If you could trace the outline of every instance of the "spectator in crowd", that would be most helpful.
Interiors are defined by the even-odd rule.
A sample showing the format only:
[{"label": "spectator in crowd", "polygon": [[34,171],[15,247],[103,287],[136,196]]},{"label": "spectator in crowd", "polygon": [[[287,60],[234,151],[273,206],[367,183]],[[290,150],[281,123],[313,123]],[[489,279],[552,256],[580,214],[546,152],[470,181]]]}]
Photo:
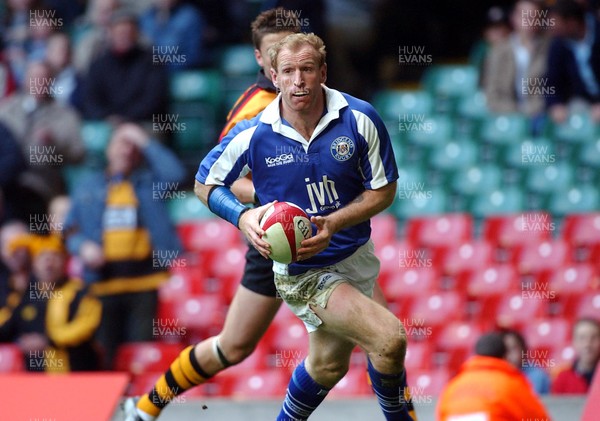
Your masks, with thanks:
[{"label": "spectator in crowd", "polygon": [[440,395],[436,410],[436,420],[441,421],[464,419],[507,420],[520,420],[529,419],[550,420],[549,416],[524,375],[516,368],[506,360],[507,352],[503,334],[495,332],[483,335],[477,342],[475,346],[475,355],[465,362],[457,376],[448,383]]},{"label": "spectator in crowd", "polygon": [[[98,338],[105,351],[105,367],[110,368],[117,346],[123,342],[146,341],[152,340],[152,321],[156,314],[158,297],[157,288],[168,278],[166,254],[179,253],[180,245],[174,228],[170,221],[165,203],[155,198],[165,196],[160,194],[182,181],[185,175],[182,165],[172,152],[157,142],[150,139],[144,130],[136,124],[124,123],[116,128],[107,149],[107,167],[105,172],[99,172],[80,182],[72,196],[72,204],[64,229],[70,254],[78,255],[84,266],[83,278],[102,302],[104,310]],[[142,168],[143,157],[149,168]]]},{"label": "spectator in crowd", "polygon": [[33,62],[28,65],[27,84],[19,92],[0,103],[0,122],[7,126],[19,144],[28,164],[28,168],[19,178],[18,183],[23,195],[27,192],[26,201],[30,213],[45,212],[47,204],[52,197],[64,191],[61,169],[65,164],[76,163],[82,159],[85,151],[81,136],[81,121],[75,110],[57,103],[52,97],[52,92],[58,89],[48,64],[44,62]]},{"label": "spectator in crowd", "polygon": [[52,93],[53,98],[60,104],[67,106],[71,106],[77,109],[81,109],[80,88],[80,79],[72,63],[71,42],[67,34],[62,32],[56,32],[49,37],[45,60],[47,61],[55,78],[55,85],[57,88]]},{"label": "spectator in crowd", "polygon": [[20,221],[13,220],[4,223],[0,228],[0,326],[4,324],[11,316],[21,299],[31,280],[31,260],[29,250],[29,232],[26,225]]},{"label": "spectator in crowd", "polygon": [[[3,50],[1,37],[0,39],[0,100],[9,96],[15,91],[16,87],[16,82],[13,76],[11,69],[5,54]],[[1,30],[0,35],[1,36]]]},{"label": "spectator in crowd", "polygon": [[102,311],[100,301],[89,295],[78,280],[67,278],[65,270],[66,254],[61,241],[56,236],[32,236],[29,242],[30,251],[33,257],[32,267],[34,278],[19,304],[8,320],[0,328],[0,341],[17,341],[24,353],[27,371],[63,372],[68,371],[87,371],[97,369],[99,360],[93,341],[94,334],[99,324]]},{"label": "spectator in crowd", "polygon": [[577,321],[574,326],[573,331],[572,343],[575,353],[575,360],[569,368],[562,371],[558,374],[553,383],[550,391],[555,394],[582,394],[587,393],[591,384],[597,366],[600,359],[600,322],[595,319],[585,318]]},{"label": "spectator in crowd", "polygon": [[21,205],[19,198],[19,190],[17,186],[17,181],[19,176],[26,168],[26,164],[20,147],[15,138],[5,125],[0,122],[0,154],[0,195],[2,198],[0,205],[0,224],[5,220],[19,217],[23,218],[27,217],[19,209]]},{"label": "spectator in crowd", "polygon": [[485,60],[491,50],[495,45],[503,43],[509,37],[511,30],[509,19],[505,10],[498,6],[494,6],[487,10],[485,25],[483,29],[482,38],[475,43],[470,52],[468,61],[477,67],[481,75],[484,73],[484,66]]},{"label": "spectator in crowd", "polygon": [[522,113],[539,120],[543,115],[545,108],[545,96],[541,88],[547,87],[543,78],[546,73],[546,65],[548,56],[549,38],[540,18],[542,10],[540,4],[533,0],[518,0],[511,13],[511,19],[513,30],[507,39],[492,46],[485,64],[483,83],[489,109],[493,112],[500,113]]},{"label": "spectator in crowd", "polygon": [[153,4],[140,18],[140,29],[151,45],[154,62],[158,65],[165,65],[170,71],[195,67],[205,64],[207,59],[207,53],[204,46],[205,20],[200,11],[190,4],[183,3],[179,0],[153,0]]},{"label": "spectator in crowd", "polygon": [[37,0],[7,0],[8,12],[5,22],[4,43],[6,58],[9,64],[18,86],[20,86],[25,78],[28,56],[28,45],[31,36],[30,29],[30,10],[37,10],[41,2]]},{"label": "spectator in crowd", "polygon": [[556,36],[550,45],[547,68],[548,85],[555,89],[555,94],[546,97],[546,105],[553,121],[557,123],[563,123],[568,116],[568,104],[574,100],[581,100],[591,105],[591,115],[596,122],[600,122],[600,23],[593,14],[587,14],[584,5],[573,0],[558,0],[552,10],[553,27]]},{"label": "spectator in crowd", "polygon": [[110,49],[93,62],[85,78],[83,102],[84,108],[84,116],[89,119],[107,119],[115,123],[126,121],[151,121],[154,114],[159,114],[165,112],[168,95],[168,84],[167,75],[164,67],[153,63],[153,54],[140,46],[137,18],[134,14],[122,10],[113,14],[109,31]]},{"label": "spectator in crowd", "polygon": [[109,46],[109,32],[111,16],[120,6],[120,0],[91,0],[88,4],[88,10],[85,17],[75,28],[76,35],[74,44],[75,46],[73,59],[75,67],[80,74],[86,74],[92,62],[107,51]]},{"label": "spectator in crowd", "polygon": [[528,350],[525,339],[518,331],[508,329],[501,332],[504,336],[504,342],[507,349],[507,353],[506,360],[522,372],[527,378],[531,384],[534,390],[538,394],[547,394],[550,390],[550,378],[547,372],[541,368],[545,362],[532,360],[528,354]]}]

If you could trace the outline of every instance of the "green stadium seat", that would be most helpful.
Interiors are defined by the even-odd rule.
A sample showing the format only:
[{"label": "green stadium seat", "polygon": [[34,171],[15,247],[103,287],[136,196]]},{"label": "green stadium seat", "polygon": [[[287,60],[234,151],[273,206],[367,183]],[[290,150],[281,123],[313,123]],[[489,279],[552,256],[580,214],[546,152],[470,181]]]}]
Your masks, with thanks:
[{"label": "green stadium seat", "polygon": [[528,135],[529,127],[529,123],[527,117],[522,114],[497,114],[486,117],[483,122],[480,133],[480,137],[485,141],[492,144],[511,144],[519,142],[523,138]]},{"label": "green stadium seat", "polygon": [[173,135],[174,143],[174,147],[177,151],[194,150],[204,150],[209,145],[216,145],[218,133],[216,133],[216,128],[213,121],[209,118],[189,118],[180,118],[181,130],[174,131]]},{"label": "green stadium seat", "polygon": [[476,67],[467,65],[440,65],[429,68],[424,75],[423,82],[426,89],[429,92],[435,97],[462,97],[469,96],[477,91],[479,75]]},{"label": "green stadium seat", "polygon": [[563,217],[569,214],[590,212],[597,211],[600,207],[600,199],[597,185],[591,184],[585,184],[587,185],[573,186],[560,191],[555,191],[552,195],[549,205],[549,211],[558,217]]},{"label": "green stadium seat", "polygon": [[563,124],[554,124],[551,129],[552,131],[553,137],[561,141],[573,143],[583,143],[592,141],[595,135],[598,134],[598,129],[588,112],[572,112]]},{"label": "green stadium seat", "polygon": [[405,128],[407,140],[411,143],[419,147],[434,148],[440,147],[452,139],[454,132],[454,122],[449,116],[430,116],[422,119],[414,118],[410,121],[400,122],[399,129]]},{"label": "green stadium seat", "polygon": [[238,76],[249,75],[255,77],[259,69],[254,53],[254,46],[250,44],[241,44],[227,47],[224,48],[221,55],[219,67],[222,73],[228,76]]},{"label": "green stadium seat", "polygon": [[489,164],[479,165],[478,163],[458,169],[454,174],[451,183],[452,190],[460,195],[470,196],[484,194],[492,190],[499,188],[502,180],[502,176],[501,169],[497,166],[493,164]]},{"label": "green stadium seat", "polygon": [[488,117],[490,112],[488,108],[485,93],[481,91],[477,91],[471,95],[461,98],[458,104],[457,111],[458,116],[473,120],[480,120]]},{"label": "green stadium seat", "polygon": [[600,138],[598,138],[594,141],[591,141],[586,143],[581,150],[579,158],[579,162],[584,165],[596,169],[600,169]]},{"label": "green stadium seat", "polygon": [[192,191],[185,192],[185,198],[172,199],[167,202],[168,209],[171,220],[174,224],[178,224],[187,221],[200,219],[215,218],[216,216],[196,197]]},{"label": "green stadium seat", "polygon": [[572,184],[574,177],[574,169],[567,161],[546,165],[536,165],[530,169],[527,178],[526,185],[529,190],[536,193],[540,193],[544,194],[567,189]]},{"label": "green stadium seat", "polygon": [[554,144],[545,138],[537,137],[539,138],[527,138],[521,139],[517,142],[509,144],[503,151],[504,153],[500,160],[507,166],[522,169],[527,169],[539,166],[552,164],[556,162],[556,153]]},{"label": "green stadium seat", "polygon": [[468,165],[474,164],[477,160],[478,153],[477,146],[471,139],[462,139],[460,140],[453,140],[433,150],[429,162],[434,169],[442,171],[453,171]]},{"label": "green stadium seat", "polygon": [[507,188],[497,188],[475,197],[470,210],[474,217],[481,220],[492,215],[516,213],[524,210],[524,195],[520,188],[513,187]]},{"label": "green stadium seat", "polygon": [[392,207],[393,214],[400,220],[405,221],[408,219],[420,216],[441,214],[447,212],[447,201],[446,192],[442,189],[437,188],[429,190],[426,188],[423,190],[416,189],[410,190],[399,188],[396,198]]},{"label": "green stadium seat", "polygon": [[171,101],[176,103],[195,102],[202,102],[216,105],[220,103],[221,87],[221,78],[217,70],[189,70],[187,71],[177,72],[172,75],[170,81],[170,95]]},{"label": "green stadium seat", "polygon": [[90,167],[97,168],[103,168],[106,161],[105,153],[112,134],[112,127],[108,122],[98,120],[100,121],[83,121],[81,129],[81,134],[86,153],[85,164]]},{"label": "green stadium seat", "polygon": [[427,92],[421,91],[383,90],[375,94],[373,101],[373,105],[381,116],[384,121],[397,125],[401,120],[402,116],[417,115],[425,116],[430,114],[432,110],[432,98]]}]

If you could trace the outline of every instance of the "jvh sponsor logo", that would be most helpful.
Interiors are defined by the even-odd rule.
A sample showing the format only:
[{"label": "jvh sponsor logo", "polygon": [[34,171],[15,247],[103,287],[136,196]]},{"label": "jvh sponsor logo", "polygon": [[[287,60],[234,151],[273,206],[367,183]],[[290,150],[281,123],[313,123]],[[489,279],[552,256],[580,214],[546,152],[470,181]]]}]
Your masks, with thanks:
[{"label": "jvh sponsor logo", "polygon": [[185,199],[187,195],[186,191],[179,191],[179,182],[153,182],[152,189],[152,196],[153,200],[161,201],[179,199]]},{"label": "jvh sponsor logo", "polygon": [[423,114],[403,114],[399,116],[399,132],[414,132],[418,131],[425,132],[429,133],[433,131],[434,127],[433,122],[426,120],[426,116]]},{"label": "jvh sponsor logo", "polygon": [[35,351],[29,351],[29,359],[28,363],[29,367],[29,371],[42,371],[56,369],[62,369],[64,366],[64,362],[62,358],[57,358],[57,352],[54,350],[37,350]]},{"label": "jvh sponsor logo", "polygon": [[63,224],[55,214],[30,214],[29,219],[29,230],[32,232],[42,233],[43,232],[57,232],[63,230]]},{"label": "jvh sponsor logo", "polygon": [[402,200],[425,199],[431,199],[433,195],[432,191],[427,189],[424,182],[399,182],[398,185],[398,198]]},{"label": "jvh sponsor logo", "polygon": [[187,334],[187,328],[180,325],[179,319],[164,318],[152,319],[152,326],[153,336],[156,338],[183,337]]},{"label": "jvh sponsor logo", "polygon": [[311,182],[310,178],[305,178],[306,187],[311,207],[304,210],[309,214],[314,214],[320,211],[335,210],[342,206],[339,200],[339,196],[334,181],[329,179],[325,174],[320,181]]},{"label": "jvh sponsor logo", "polygon": [[41,301],[61,299],[63,298],[63,291],[55,291],[56,286],[56,282],[31,282],[29,290],[29,299],[32,301]]},{"label": "jvh sponsor logo", "polygon": [[539,10],[535,9],[531,10],[522,10],[521,17],[521,25],[524,27],[534,27],[547,28],[555,26],[555,19],[548,17],[549,10]]},{"label": "jvh sponsor logo", "polygon": [[164,269],[175,268],[182,268],[187,267],[187,260],[180,257],[180,250],[152,250],[152,264],[153,268],[160,268]]},{"label": "jvh sponsor logo", "polygon": [[536,145],[532,142],[526,142],[521,145],[521,160],[523,164],[551,164],[555,162],[556,158],[555,154],[550,152],[549,146],[545,145]]},{"label": "jvh sponsor logo", "polygon": [[45,9],[41,10],[29,10],[29,25],[32,27],[40,27],[59,28],[63,26],[63,19],[56,17],[56,10],[50,10]]},{"label": "jvh sponsor logo", "polygon": [[29,164],[34,165],[60,165],[64,163],[64,158],[62,154],[57,152],[57,149],[55,145],[43,146],[45,145],[38,145],[34,146],[29,146]]},{"label": "jvh sponsor logo", "polygon": [[542,232],[550,232],[555,231],[556,227],[555,223],[551,221],[551,217],[549,214],[541,213],[525,213],[520,216],[518,220],[518,227],[521,231]]},{"label": "jvh sponsor logo", "polygon": [[545,77],[537,77],[533,78],[521,78],[521,94],[525,96],[530,96],[551,97],[555,95],[556,91],[554,86],[549,85],[549,80]]},{"label": "jvh sponsor logo", "polygon": [[293,26],[306,27],[310,25],[308,18],[302,16],[302,10],[276,10],[276,27],[288,27]]},{"label": "jvh sponsor logo", "polygon": [[187,60],[186,55],[179,53],[179,46],[152,46],[152,58],[153,64],[164,65],[185,64]]},{"label": "jvh sponsor logo", "polygon": [[156,132],[169,133],[176,133],[185,132],[187,128],[186,122],[179,121],[179,114],[172,114],[152,114],[152,130]]},{"label": "jvh sponsor logo", "polygon": [[427,54],[425,50],[425,46],[420,46],[412,45],[404,46],[400,45],[399,48],[399,64],[404,65],[429,65],[433,63],[433,59],[431,54]]},{"label": "jvh sponsor logo", "polygon": [[57,86],[56,82],[56,78],[52,77],[45,77],[39,78],[29,78],[29,91],[30,95],[39,96],[41,95],[52,96],[62,95],[64,92],[63,86]]}]

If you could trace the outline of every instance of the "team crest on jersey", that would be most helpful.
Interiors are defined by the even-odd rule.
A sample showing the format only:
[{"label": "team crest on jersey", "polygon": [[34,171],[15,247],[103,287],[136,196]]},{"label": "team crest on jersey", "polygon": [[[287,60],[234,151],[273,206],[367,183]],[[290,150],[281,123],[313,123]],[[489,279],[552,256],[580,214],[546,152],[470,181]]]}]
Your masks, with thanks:
[{"label": "team crest on jersey", "polygon": [[339,161],[345,161],[349,159],[353,156],[355,150],[355,146],[353,140],[346,136],[340,136],[333,141],[331,145],[331,152],[334,158]]}]

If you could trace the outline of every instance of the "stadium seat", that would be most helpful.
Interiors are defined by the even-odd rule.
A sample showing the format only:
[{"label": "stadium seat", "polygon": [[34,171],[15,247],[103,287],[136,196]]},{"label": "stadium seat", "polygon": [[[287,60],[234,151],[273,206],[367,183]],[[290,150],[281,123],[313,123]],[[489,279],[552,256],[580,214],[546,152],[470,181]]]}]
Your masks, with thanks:
[{"label": "stadium seat", "polygon": [[524,210],[524,194],[519,188],[513,187],[507,187],[505,188],[497,188],[481,195],[475,196],[470,210],[474,217],[480,219],[484,219],[494,215],[508,214],[518,212]]},{"label": "stadium seat", "polygon": [[438,65],[428,68],[423,77],[423,83],[427,91],[437,98],[459,98],[473,95],[477,90],[479,76],[476,67],[465,65]]},{"label": "stadium seat", "polygon": [[202,252],[213,251],[218,251],[223,252],[232,247],[242,245],[241,235],[238,229],[228,222],[219,218],[210,218],[191,222],[193,221],[178,224],[177,229],[185,249]]},{"label": "stadium seat", "polygon": [[516,270],[513,265],[504,263],[505,264],[491,264],[486,267],[482,267],[472,272],[469,277],[467,283],[467,293],[470,298],[474,299],[474,313],[486,327],[492,328],[495,323],[496,313],[498,305],[503,296],[512,291],[516,292],[519,288],[521,284]]},{"label": "stadium seat", "polygon": [[138,342],[134,343],[126,343],[119,346],[115,358],[115,370],[128,372],[135,375],[152,372],[164,372],[184,348],[180,344],[159,342]]},{"label": "stadium seat", "polygon": [[569,242],[573,248],[587,248],[589,249],[596,246],[600,246],[600,212],[593,212],[591,213],[566,215],[564,219],[561,234],[562,238]]},{"label": "stadium seat", "polygon": [[[184,197],[167,201],[167,205],[171,221],[177,225],[199,219],[215,219],[216,217],[194,194],[192,191],[186,191]],[[182,241],[189,243],[192,241],[188,238],[182,238]]]},{"label": "stadium seat", "polygon": [[406,237],[409,242],[419,247],[433,248],[448,247],[470,239],[473,234],[473,221],[470,215],[465,213],[452,213],[437,216],[414,218],[408,221],[406,232]]},{"label": "stadium seat", "polygon": [[375,216],[371,219],[371,238],[376,248],[386,246],[384,245],[392,244],[396,239],[397,222],[393,215],[389,213],[382,213]]},{"label": "stadium seat", "polygon": [[92,167],[98,169],[103,169],[106,161],[106,151],[113,130],[112,125],[105,121],[100,120],[96,121],[86,120],[82,122],[81,131],[81,135],[86,153],[85,162],[87,167]]},{"label": "stadium seat", "polygon": [[575,358],[575,351],[570,343],[564,344],[557,344],[552,350],[550,356],[550,361],[554,362],[554,368],[552,369],[550,374],[554,377],[560,370],[571,365]]},{"label": "stadium seat", "polygon": [[543,167],[546,165],[557,163],[557,154],[555,148],[555,143],[546,138],[538,137],[528,137],[519,139],[503,147],[500,152],[501,156],[498,156],[500,162],[509,167],[521,170],[526,170],[534,168]]},{"label": "stadium seat", "polygon": [[173,147],[182,154],[189,150],[203,151],[214,145],[218,135],[218,131],[215,119],[211,116],[206,114],[200,115],[179,118],[177,123],[180,128],[173,127]]},{"label": "stadium seat", "polygon": [[600,137],[598,137],[594,140],[585,143],[580,150],[579,159],[579,163],[588,167],[590,167],[596,170],[600,167]]},{"label": "stadium seat", "polygon": [[289,380],[289,374],[283,370],[275,368],[266,370],[248,370],[242,375],[236,375],[233,379],[229,395],[233,398],[250,399],[261,399],[284,398]]},{"label": "stadium seat", "polygon": [[545,318],[543,319],[530,320],[525,327],[524,334],[529,350],[534,351],[538,351],[537,356],[545,358],[550,358],[551,351],[558,346],[562,346],[569,341],[571,330],[570,322],[564,318]]},{"label": "stadium seat", "polygon": [[574,180],[574,168],[567,162],[562,161],[542,166],[538,165],[530,169],[526,181],[526,185],[529,190],[536,193],[546,194],[567,189]]},{"label": "stadium seat", "polygon": [[553,125],[552,134],[554,138],[561,141],[573,143],[584,143],[591,142],[596,134],[598,133],[597,126],[592,119],[589,112],[572,112],[568,117],[564,123]]},{"label": "stadium seat", "polygon": [[205,268],[201,266],[185,266],[187,267],[171,271],[171,275],[168,281],[159,287],[159,299],[168,301],[169,300],[181,299],[192,294],[196,294],[204,292],[203,284],[207,276]]},{"label": "stadium seat", "polygon": [[560,269],[563,265],[569,261],[569,248],[567,243],[562,240],[546,240],[540,243],[530,243],[523,246],[516,257],[517,268],[521,274],[531,274],[538,275],[549,274]]},{"label": "stadium seat", "polygon": [[433,356],[433,344],[428,340],[421,341],[410,341],[406,351],[405,364],[406,370],[409,375],[415,370],[426,370],[431,368]]},{"label": "stadium seat", "polygon": [[478,91],[473,94],[460,99],[457,106],[457,115],[459,118],[467,121],[469,127],[465,134],[474,134],[474,130],[478,127],[479,123],[485,119],[489,114],[489,109],[488,109],[486,96],[483,91]]},{"label": "stadium seat", "polygon": [[177,300],[173,302],[174,309],[172,310],[176,316],[175,320],[178,324],[186,329],[186,340],[189,342],[199,339],[203,339],[218,333],[222,327],[227,307],[226,306],[222,296],[219,294],[203,294],[188,297],[182,300]]},{"label": "stadium seat", "polygon": [[21,350],[18,345],[14,344],[4,343],[0,345],[0,373],[6,373],[23,371],[25,367],[24,361],[24,357]]},{"label": "stadium seat", "polygon": [[[386,298],[396,303],[398,307],[396,311],[398,317],[406,317],[409,309],[415,299],[420,296],[426,296],[438,290],[438,283],[439,273],[432,265],[431,259],[416,257],[419,255],[410,253],[406,258],[400,258],[400,268],[398,268],[396,273],[392,274],[386,282],[381,285]],[[409,266],[415,267],[402,267],[402,265]]]},{"label": "stadium seat", "polygon": [[270,333],[269,348],[272,360],[272,365],[279,368],[285,368],[292,371],[299,362],[304,359],[308,352],[308,334],[304,323],[297,318],[289,319],[288,324],[276,324]]},{"label": "stadium seat", "polygon": [[154,386],[156,382],[160,377],[164,373],[160,371],[154,372],[146,372],[138,374],[133,376],[129,385],[126,392],[126,396],[140,396],[144,394],[149,392]]},{"label": "stadium seat", "polygon": [[573,263],[564,266],[555,271],[553,271],[549,279],[549,289],[556,293],[558,302],[561,303],[561,314],[574,314],[577,303],[585,294],[592,293],[594,287],[597,288],[597,274],[592,265],[588,263]]},{"label": "stadium seat", "polygon": [[222,50],[219,67],[222,73],[228,76],[239,76],[248,75],[255,78],[256,74],[259,69],[254,53],[254,47],[250,44],[240,44],[226,47]]},{"label": "stadium seat", "polygon": [[215,278],[217,282],[225,293],[226,301],[230,301],[234,294],[244,273],[245,263],[246,263],[245,256],[249,246],[243,245],[238,245],[230,248],[218,254],[218,258],[212,259],[210,266],[210,276]]},{"label": "stadium seat", "polygon": [[500,167],[493,164],[480,164],[476,163],[457,169],[454,173],[451,180],[451,187],[453,191],[460,195],[470,196],[481,195],[491,190],[496,189],[501,186],[502,174]]},{"label": "stadium seat", "polygon": [[441,264],[443,273],[450,276],[457,277],[465,276],[474,271],[488,266],[493,261],[493,248],[491,244],[484,240],[473,240],[469,239],[450,248],[444,253]]},{"label": "stadium seat", "polygon": [[444,368],[437,368],[439,369],[421,370],[414,370],[408,374],[407,378],[413,398],[413,402],[416,404],[432,404],[433,398],[439,396],[446,385],[449,381],[451,376],[448,370]]},{"label": "stadium seat", "polygon": [[483,222],[482,234],[483,238],[492,244],[497,248],[496,260],[501,261],[511,260],[513,254],[526,244],[533,243],[539,243],[551,239],[552,233],[556,227],[551,215],[545,212],[531,211],[514,213],[506,215],[487,216]]},{"label": "stadium seat", "polygon": [[[397,240],[382,247],[375,247],[375,254],[380,261],[380,266],[379,283],[385,288],[390,279],[394,278],[400,266],[400,262],[401,254],[406,256],[408,255],[417,257],[421,257],[420,255],[421,251],[405,241],[399,241]],[[422,258],[428,258],[431,256],[427,255]]]},{"label": "stadium seat", "polygon": [[218,71],[214,70],[188,70],[184,71],[176,72],[171,75],[170,86],[170,93],[171,101],[180,103],[183,102],[201,102],[214,105],[218,105],[220,100],[221,86],[221,78]]},{"label": "stadium seat", "polygon": [[597,319],[600,319],[600,292],[596,292],[592,294],[585,294],[580,300],[577,306],[576,318],[584,318],[589,317]]},{"label": "stadium seat", "polygon": [[454,321],[444,326],[437,340],[437,350],[444,354],[444,361],[443,365],[448,368],[451,374],[455,374],[468,357],[473,351],[475,343],[482,333],[481,329],[477,323],[465,321]]},{"label": "stadium seat", "polygon": [[452,140],[441,146],[433,150],[429,162],[430,166],[436,170],[444,172],[455,171],[466,166],[474,164],[477,160],[478,154],[478,145],[472,140],[464,138],[457,140]]},{"label": "stadium seat", "polygon": [[409,115],[406,121],[400,120],[399,129],[405,128],[407,140],[416,147],[430,149],[441,148],[453,138],[454,134],[454,122],[449,116],[421,116],[423,117]]},{"label": "stadium seat", "polygon": [[410,318],[413,321],[422,321],[424,326],[432,328],[433,334],[437,333],[439,327],[448,323],[453,320],[458,320],[464,317],[464,312],[458,309],[465,309],[465,299],[461,294],[451,291],[445,291],[443,292],[436,292],[429,295],[417,297],[411,307]]},{"label": "stadium seat", "polygon": [[545,316],[547,312],[548,302],[542,298],[533,296],[529,298],[523,296],[523,292],[512,292],[504,296],[499,303],[496,315],[496,322],[498,326],[504,327],[515,328],[521,330],[533,319]]},{"label": "stadium seat", "polygon": [[373,105],[379,113],[384,121],[392,123],[397,127],[401,116],[414,115],[424,116],[429,115],[432,109],[432,98],[427,92],[423,91],[382,90],[376,93],[373,100]]},{"label": "stadium seat", "polygon": [[480,136],[487,143],[498,145],[504,145],[513,144],[520,141],[523,137],[527,135],[528,129],[528,120],[526,116],[522,114],[495,114],[487,117],[482,124]]},{"label": "stadium seat", "polygon": [[563,217],[569,214],[578,213],[585,213],[597,211],[600,204],[600,198],[597,185],[591,184],[581,184],[561,191],[557,191],[552,194],[549,204],[549,210],[552,214]]},{"label": "stadium seat", "polygon": [[440,188],[430,188],[425,185],[425,190],[402,192],[399,185],[398,195],[392,206],[392,211],[399,220],[404,221],[411,218],[420,217],[426,215],[437,215],[444,214],[448,209],[448,200],[445,190]]},{"label": "stadium seat", "polygon": [[328,394],[328,398],[339,399],[346,399],[356,397],[372,396],[372,391],[368,380],[366,368],[363,366],[350,367],[350,368],[346,375],[342,378]]}]

